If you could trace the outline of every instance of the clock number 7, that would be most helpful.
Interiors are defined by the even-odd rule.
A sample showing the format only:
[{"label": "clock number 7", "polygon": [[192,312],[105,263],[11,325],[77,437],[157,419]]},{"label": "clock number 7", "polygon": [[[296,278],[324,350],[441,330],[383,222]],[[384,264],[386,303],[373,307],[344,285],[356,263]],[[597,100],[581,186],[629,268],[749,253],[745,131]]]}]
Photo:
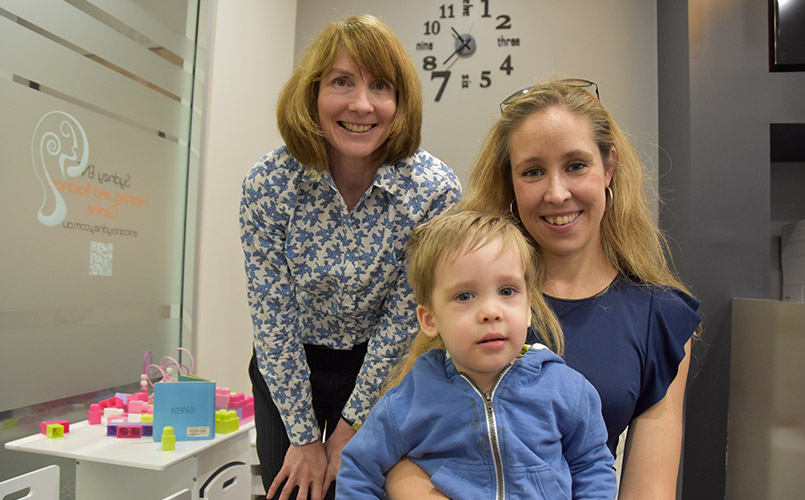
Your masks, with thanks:
[{"label": "clock number 7", "polygon": [[438,78],[443,78],[443,80],[435,98],[435,102],[439,102],[446,86],[450,78],[451,72],[449,71],[432,71],[431,76],[431,80]]}]

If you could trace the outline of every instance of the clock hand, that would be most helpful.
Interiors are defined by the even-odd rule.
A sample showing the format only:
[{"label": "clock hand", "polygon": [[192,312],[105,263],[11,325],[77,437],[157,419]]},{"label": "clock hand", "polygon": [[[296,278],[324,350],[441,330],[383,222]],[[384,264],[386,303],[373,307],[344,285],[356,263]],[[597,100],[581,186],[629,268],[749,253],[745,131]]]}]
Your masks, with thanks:
[{"label": "clock hand", "polygon": [[466,49],[470,50],[470,41],[472,39],[468,36],[466,40],[462,38],[462,37],[452,26],[451,29],[458,39],[461,41],[462,45],[460,49],[461,50]]},{"label": "clock hand", "polygon": [[465,40],[452,26],[451,29],[455,35],[457,39],[461,42],[461,45],[443,62],[443,66],[447,64],[453,56],[460,53],[465,50],[470,50],[470,39]]}]

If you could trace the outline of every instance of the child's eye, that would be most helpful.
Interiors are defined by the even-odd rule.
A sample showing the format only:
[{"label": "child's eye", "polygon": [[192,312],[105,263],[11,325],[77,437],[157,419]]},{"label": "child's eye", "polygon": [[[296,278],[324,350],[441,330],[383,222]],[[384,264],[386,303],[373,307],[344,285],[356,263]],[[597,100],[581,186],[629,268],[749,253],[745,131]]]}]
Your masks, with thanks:
[{"label": "child's eye", "polygon": [[516,291],[514,288],[510,287],[506,287],[502,289],[501,288],[500,295],[507,297],[512,296],[514,295]]},{"label": "child's eye", "polygon": [[467,292],[462,292],[456,296],[456,300],[460,302],[465,302],[471,300],[473,296],[471,293]]}]

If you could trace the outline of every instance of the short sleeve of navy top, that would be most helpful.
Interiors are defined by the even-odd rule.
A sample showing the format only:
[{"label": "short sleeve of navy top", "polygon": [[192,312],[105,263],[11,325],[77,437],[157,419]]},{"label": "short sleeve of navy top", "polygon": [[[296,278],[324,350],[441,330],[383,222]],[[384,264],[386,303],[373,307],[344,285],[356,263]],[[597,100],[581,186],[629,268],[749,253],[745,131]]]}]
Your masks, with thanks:
[{"label": "short sleeve of navy top", "polygon": [[619,436],[633,419],[662,399],[677,373],[679,364],[684,356],[684,346],[702,320],[697,312],[700,301],[677,289],[635,283],[620,276],[603,292],[587,299],[568,300],[545,296],[561,323],[565,338],[565,362],[571,367],[582,373],[598,391],[602,402],[602,411],[608,432],[608,445],[614,456]]}]

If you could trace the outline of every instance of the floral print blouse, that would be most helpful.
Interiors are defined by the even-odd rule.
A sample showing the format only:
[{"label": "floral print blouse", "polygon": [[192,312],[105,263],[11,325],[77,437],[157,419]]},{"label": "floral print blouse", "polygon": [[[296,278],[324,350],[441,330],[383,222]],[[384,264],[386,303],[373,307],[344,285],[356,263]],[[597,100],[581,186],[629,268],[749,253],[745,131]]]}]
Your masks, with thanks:
[{"label": "floral print blouse", "polygon": [[418,329],[415,298],[406,278],[405,246],[413,227],[452,207],[461,197],[461,184],[453,171],[423,149],[395,164],[380,165],[374,181],[350,212],[329,174],[300,164],[284,146],[261,158],[245,177],[239,218],[248,285],[247,294],[254,330],[254,346],[259,367],[284,422],[291,444],[302,445],[322,438],[313,411],[308,367],[303,344],[321,345],[332,349],[349,349],[368,340],[368,350],[351,395],[341,414],[347,419],[361,424],[378,398],[381,383]]}]

